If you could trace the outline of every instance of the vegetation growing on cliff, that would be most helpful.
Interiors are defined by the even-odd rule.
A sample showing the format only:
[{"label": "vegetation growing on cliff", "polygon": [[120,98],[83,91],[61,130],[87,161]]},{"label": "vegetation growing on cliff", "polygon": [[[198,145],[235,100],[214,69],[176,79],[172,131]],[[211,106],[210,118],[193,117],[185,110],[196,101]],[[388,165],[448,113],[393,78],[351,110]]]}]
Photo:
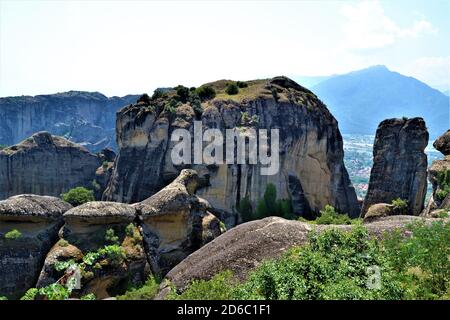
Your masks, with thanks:
[{"label": "vegetation growing on cliff", "polygon": [[429,226],[422,223],[411,224],[408,228],[412,232],[412,237],[403,237],[400,232],[390,235],[385,235],[382,241],[370,240],[366,228],[357,225],[350,233],[331,229],[320,234],[311,232],[309,244],[302,247],[293,248],[278,259],[265,262],[254,270],[243,284],[234,284],[231,273],[227,271],[220,273],[208,281],[194,281],[183,293],[177,294],[173,289],[168,299],[327,299],[449,299],[450,287],[450,263],[448,259],[450,252],[450,222],[437,221]]},{"label": "vegetation growing on cliff", "polygon": [[322,225],[329,225],[334,224],[338,225],[353,224],[359,223],[362,219],[354,219],[350,218],[347,214],[342,214],[337,212],[335,208],[327,204],[324,209],[320,210],[320,215],[314,220],[308,220],[302,217],[297,220],[305,222]]},{"label": "vegetation growing on cliff", "polygon": [[74,206],[78,206],[87,202],[93,201],[95,200],[94,196],[94,192],[83,187],[76,187],[61,195],[62,200],[66,201]]},{"label": "vegetation growing on cliff", "polygon": [[22,235],[22,233],[16,229],[14,229],[8,232],[4,235],[5,239],[10,240],[14,240],[19,239]]},{"label": "vegetation growing on cliff", "polygon": [[446,196],[450,193],[450,169],[448,170],[442,170],[444,171],[438,173],[437,177],[438,183],[438,189],[436,193],[436,196],[440,202],[441,201],[444,200]]},{"label": "vegetation growing on cliff", "polygon": [[262,219],[266,217],[273,216],[277,216],[282,217],[286,219],[292,219],[294,216],[292,208],[292,204],[290,199],[277,199],[277,191],[275,185],[268,183],[263,198],[258,201],[256,206],[256,210],[253,210],[251,202],[249,198],[245,197],[241,199],[238,205],[238,211],[241,215],[242,220],[245,222],[258,219]]}]

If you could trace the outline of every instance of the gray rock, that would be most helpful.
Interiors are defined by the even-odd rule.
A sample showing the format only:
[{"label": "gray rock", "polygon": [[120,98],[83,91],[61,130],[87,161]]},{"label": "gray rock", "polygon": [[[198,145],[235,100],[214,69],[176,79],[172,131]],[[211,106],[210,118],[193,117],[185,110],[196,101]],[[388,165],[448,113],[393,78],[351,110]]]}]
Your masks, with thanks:
[{"label": "gray rock", "polygon": [[71,142],[61,137],[53,136],[46,132],[39,132],[28,138],[17,145],[9,147],[0,151],[0,200],[13,195],[26,193],[42,195],[58,196],[72,188],[80,186],[84,186],[92,189],[92,181],[95,177],[95,173],[100,164],[99,158],[82,147]]},{"label": "gray rock", "polygon": [[95,250],[105,245],[105,236],[108,229],[113,229],[121,241],[125,236],[124,231],[126,226],[136,219],[136,210],[131,205],[119,203],[109,202],[93,201],[78,206],[66,212],[63,217],[65,222],[64,226],[61,231],[61,237],[73,244],[84,252]]},{"label": "gray rock", "polygon": [[433,146],[444,155],[450,155],[450,129],[443,134],[434,141]]},{"label": "gray rock", "polygon": [[[62,215],[67,210],[71,208],[70,204],[64,202],[58,198],[33,195],[19,195],[0,202],[0,295],[4,295],[11,298],[18,298],[25,293],[27,289],[35,286],[46,255],[57,239],[58,231],[63,223]],[[7,239],[6,234],[14,229],[19,231],[21,235],[16,239]]]},{"label": "gray rock", "polygon": [[[336,120],[321,101],[311,92],[285,77],[278,77],[268,80],[250,81],[246,93],[237,98],[232,96],[210,100],[202,103],[203,112],[200,116],[196,115],[190,103],[179,105],[173,113],[164,111],[164,105],[168,102],[162,98],[151,102],[152,106],[140,103],[123,108],[117,115],[117,125],[116,129],[119,151],[111,178],[103,196],[103,200],[108,200],[131,203],[141,201],[157,192],[178,175],[181,169],[188,167],[197,170],[204,185],[198,191],[198,195],[207,200],[221,217],[228,227],[240,222],[236,208],[241,198],[248,197],[254,208],[265,192],[268,183],[275,184],[279,198],[292,199],[294,208],[303,211],[295,213],[305,216],[317,214],[327,203],[355,218],[359,213],[359,205],[343,162],[343,144]],[[252,128],[280,130],[280,172],[271,176],[260,175],[261,164],[207,165],[173,166],[170,155],[175,143],[169,140],[174,129],[182,128],[193,131],[193,122],[198,116],[204,128],[216,128],[222,131],[238,127],[244,136]],[[224,89],[227,81],[218,81],[212,84],[220,94]]]},{"label": "gray rock", "polygon": [[377,130],[374,145],[373,153],[374,161],[371,172],[368,190],[364,202],[362,210],[362,216],[366,213],[370,206],[377,203],[388,203],[397,198],[408,201],[408,213],[414,215],[419,215],[423,209],[426,192],[426,184],[427,157],[424,150],[428,142],[428,133],[423,118],[413,118],[411,119],[390,119],[382,121]]},{"label": "gray rock", "polygon": [[194,195],[199,182],[197,172],[185,168],[173,182],[151,197],[134,205],[141,216],[143,230],[147,253],[150,260],[152,269],[155,274],[163,275],[191,253],[221,234],[220,223],[218,219],[207,210],[211,207],[206,201]]},{"label": "gray rock", "polygon": [[0,118],[2,122],[0,129],[0,145],[13,145],[25,139],[36,132],[47,131],[54,135],[63,136],[74,142],[81,144],[93,152],[97,152],[106,147],[115,148],[115,125],[116,111],[124,106],[135,102],[138,97],[136,94],[123,97],[113,97],[109,98],[97,92],[89,92],[71,91],[67,92],[47,95],[8,97],[0,98]]}]

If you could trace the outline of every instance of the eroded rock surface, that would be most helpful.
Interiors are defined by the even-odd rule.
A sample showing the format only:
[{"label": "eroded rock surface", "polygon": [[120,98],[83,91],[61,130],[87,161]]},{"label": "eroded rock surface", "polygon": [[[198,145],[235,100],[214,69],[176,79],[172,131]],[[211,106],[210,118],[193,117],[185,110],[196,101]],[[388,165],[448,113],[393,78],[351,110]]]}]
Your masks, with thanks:
[{"label": "eroded rock surface", "polygon": [[31,194],[57,196],[75,187],[84,186],[92,189],[92,182],[95,177],[95,173],[100,164],[99,158],[84,148],[61,137],[53,136],[46,132],[38,132],[20,143],[16,145],[0,150],[0,199],[4,199],[10,196],[20,194]]},{"label": "eroded rock surface", "polygon": [[[4,295],[11,298],[19,298],[28,289],[35,285],[46,255],[57,239],[58,231],[63,223],[63,213],[69,210],[72,206],[58,198],[46,196],[30,195],[19,195],[0,202],[0,296]],[[11,237],[11,232],[17,230],[16,237]]]},{"label": "eroded rock surface", "polygon": [[395,199],[399,198],[408,202],[408,213],[414,215],[419,215],[423,209],[426,192],[427,161],[427,157],[424,150],[428,142],[428,134],[426,126],[422,118],[414,118],[410,119],[390,119],[382,121],[377,130],[374,144],[373,155],[373,166],[371,172],[368,190],[363,204],[362,213],[364,215],[371,205],[378,203],[390,203]]},{"label": "eroded rock surface", "polygon": [[138,211],[142,220],[142,225],[147,253],[150,260],[152,269],[155,274],[164,274],[190,254],[221,234],[220,222],[214,215],[209,212],[210,206],[205,200],[198,197],[194,194],[199,182],[197,171],[184,169],[173,182],[151,197],[134,205]]},{"label": "eroded rock surface", "polygon": [[434,141],[433,146],[439,151],[446,156],[449,155],[450,155],[450,129],[443,134]]},{"label": "eroded rock surface", "polygon": [[279,199],[292,199],[292,204],[298,215],[313,215],[329,204],[353,217],[359,216],[359,204],[343,163],[343,144],[336,120],[321,101],[311,92],[286,77],[278,77],[268,80],[249,81],[247,88],[240,89],[240,94],[232,96],[225,94],[226,80],[209,84],[217,90],[217,98],[201,103],[203,113],[197,114],[190,102],[179,104],[174,111],[167,107],[167,98],[158,98],[147,103],[141,102],[124,108],[118,113],[116,129],[119,151],[110,181],[104,195],[104,200],[133,203],[144,199],[154,194],[176,177],[183,167],[175,167],[172,163],[170,156],[175,143],[169,140],[173,131],[180,128],[186,129],[193,133],[194,119],[202,120],[203,129],[214,128],[222,130],[237,128],[238,134],[245,135],[252,129],[280,129],[280,170],[276,175],[265,176],[260,174],[261,164],[209,165],[191,165],[205,181],[205,187],[198,191],[198,195],[206,199],[219,212],[227,226],[232,226],[239,222],[236,208],[241,198],[248,197],[255,209],[258,200],[262,198],[268,183],[275,184]]}]

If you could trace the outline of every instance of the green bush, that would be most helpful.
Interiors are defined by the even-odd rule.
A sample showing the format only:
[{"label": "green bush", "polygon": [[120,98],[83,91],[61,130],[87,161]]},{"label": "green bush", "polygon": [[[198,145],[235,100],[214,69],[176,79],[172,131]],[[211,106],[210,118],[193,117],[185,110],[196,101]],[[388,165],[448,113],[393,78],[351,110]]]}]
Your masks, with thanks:
[{"label": "green bush", "polygon": [[7,297],[3,296],[0,296],[0,301],[3,300],[8,300]]},{"label": "green bush", "polygon": [[158,291],[160,283],[160,280],[153,276],[150,276],[142,287],[138,288],[132,288],[122,295],[115,297],[119,300],[151,300],[154,298]]},{"label": "green bush", "polygon": [[244,88],[248,87],[248,84],[246,82],[238,81],[237,80],[236,84],[238,87],[239,88]]},{"label": "green bush", "polygon": [[106,229],[105,237],[105,241],[108,242],[115,244],[118,244],[119,240],[119,237],[115,235],[115,233],[113,229],[111,228],[107,230]]},{"label": "green bush", "polygon": [[149,103],[150,105],[151,100],[148,94],[146,93],[145,93],[139,97],[137,101],[137,103],[142,102],[148,105]]},{"label": "green bush", "polygon": [[189,88],[185,87],[181,85],[179,85],[176,87],[175,88],[177,96],[177,99],[183,103],[186,103],[189,97],[190,93],[190,92]]},{"label": "green bush", "polygon": [[169,300],[229,300],[235,298],[235,296],[232,278],[232,274],[229,270],[215,275],[212,279],[207,281],[203,280],[194,280],[189,286],[187,290],[180,294],[176,294],[176,290],[171,290],[167,298]]},{"label": "green bush", "polygon": [[96,300],[96,298],[95,294],[91,293],[80,297],[80,300]]},{"label": "green bush", "polygon": [[228,83],[226,87],[225,92],[229,95],[234,95],[238,94],[239,90],[238,85],[237,87],[236,83]]},{"label": "green bush", "polygon": [[61,195],[62,200],[66,201],[74,206],[78,206],[85,203],[95,200],[93,191],[87,189],[83,187],[76,187]]},{"label": "green bush", "polygon": [[22,300],[34,300],[36,296],[39,292],[40,291],[36,288],[29,288],[26,293],[19,299]]},{"label": "green bush", "polygon": [[39,295],[43,295],[44,296],[49,300],[64,300],[69,298],[70,292],[67,288],[57,283],[54,283],[40,289],[39,290]]},{"label": "green bush", "polygon": [[437,175],[438,189],[436,192],[436,196],[439,201],[443,201],[450,192],[450,169],[448,170],[442,170],[444,171],[438,173]]},{"label": "green bush", "polygon": [[316,218],[313,222],[316,224],[328,225],[331,224],[351,224],[356,222],[360,220],[356,219],[352,219],[346,214],[341,214],[336,211],[335,208],[329,205],[326,205],[324,209],[320,211],[320,216]]},{"label": "green bush", "polygon": [[394,211],[398,214],[407,214],[408,204],[409,203],[405,200],[399,198],[392,200],[391,204],[393,205],[393,207]]},{"label": "green bush", "polygon": [[245,197],[241,199],[238,205],[238,211],[243,221],[243,222],[247,222],[253,220],[253,218],[254,220],[252,207],[250,199],[247,197]]},{"label": "green bush", "polygon": [[216,95],[216,93],[213,87],[206,85],[204,85],[196,89],[196,92],[199,97],[201,100],[202,101],[210,100],[214,98]]},{"label": "green bush", "polygon": [[163,98],[165,94],[164,95],[164,90],[163,90],[159,88],[155,89],[152,95],[151,100],[155,100],[161,98]]},{"label": "green bush", "polygon": [[22,235],[22,233],[16,229],[14,229],[8,232],[4,235],[5,239],[10,240],[14,240],[19,239]]},{"label": "green bush", "polygon": [[[378,240],[369,237],[366,229],[358,224],[349,232],[330,229],[321,233],[311,232],[309,236],[309,243],[301,247],[294,247],[277,259],[264,262],[250,273],[246,281],[241,284],[233,284],[231,273],[222,273],[208,281],[194,281],[183,294],[172,293],[171,299],[301,299],[314,300],[319,299],[330,300],[368,299],[387,300],[414,299],[448,299],[450,290],[450,263],[448,258],[450,254],[450,222],[437,221],[430,225],[419,223],[408,226],[412,236],[407,238],[399,231],[385,236]],[[371,273],[369,268],[378,267],[380,272],[380,287],[369,287]]]}]

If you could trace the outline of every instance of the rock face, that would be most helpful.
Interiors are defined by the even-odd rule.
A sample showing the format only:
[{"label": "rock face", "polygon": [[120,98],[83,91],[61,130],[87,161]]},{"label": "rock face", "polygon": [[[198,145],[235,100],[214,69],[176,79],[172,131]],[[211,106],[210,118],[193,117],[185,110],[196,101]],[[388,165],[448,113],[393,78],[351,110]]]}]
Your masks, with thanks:
[{"label": "rock face", "polygon": [[[233,272],[233,276],[238,280],[244,280],[250,271],[256,267],[264,260],[275,258],[291,247],[304,245],[308,240],[308,233],[312,230],[321,231],[333,228],[344,230],[351,230],[352,225],[314,225],[298,221],[288,220],[277,217],[271,217],[258,220],[242,224],[230,230],[192,254],[175,267],[165,277],[178,291],[183,291],[192,280],[199,279],[209,280],[216,274],[222,271],[229,270]],[[411,216],[393,216],[383,218],[365,225],[370,235],[380,237],[385,233],[399,228],[401,229],[413,221],[419,220],[423,218]],[[161,290],[157,298],[164,298],[168,291],[167,282],[164,281],[161,286]]]},{"label": "rock face", "polygon": [[423,216],[432,216],[440,210],[450,210],[450,154],[448,154],[448,150],[450,150],[450,138],[449,131],[447,131],[434,142],[433,146],[445,155],[444,159],[440,160],[435,160],[429,168],[428,171],[428,178],[431,184],[432,184],[433,192],[425,209],[422,213]]},{"label": "rock face", "polygon": [[337,123],[324,104],[311,92],[286,77],[277,77],[269,80],[248,81],[246,88],[241,88],[239,94],[234,96],[225,93],[226,80],[208,84],[218,92],[215,99],[205,101],[201,104],[202,114],[191,102],[179,103],[174,110],[166,107],[169,98],[177,93],[169,92],[167,97],[159,98],[146,103],[142,102],[122,109],[117,116],[117,140],[119,151],[110,181],[102,199],[130,203],[140,201],[154,194],[178,175],[183,166],[174,166],[171,159],[171,151],[176,143],[170,140],[174,129],[184,128],[193,133],[195,119],[201,120],[203,129],[217,128],[225,135],[225,130],[237,128],[236,133],[247,136],[251,129],[279,129],[280,143],[280,169],[276,175],[260,175],[261,164],[184,165],[198,171],[204,187],[198,191],[198,195],[208,200],[221,216],[227,226],[232,226],[239,222],[237,212],[238,202],[245,197],[250,199],[254,209],[269,183],[275,184],[279,199],[291,199],[296,214],[306,216],[315,214],[329,204],[353,217],[360,215],[356,196],[343,163],[343,142]]},{"label": "rock face", "polygon": [[434,141],[433,146],[439,151],[446,156],[449,155],[450,155],[450,129],[447,131]]},{"label": "rock face", "polygon": [[148,199],[134,205],[138,211],[142,220],[142,226],[147,253],[150,260],[153,273],[163,275],[190,254],[221,234],[220,221],[209,212],[210,206],[206,201],[193,195],[199,183],[198,174],[193,170],[184,169],[172,183]]},{"label": "rock face", "polygon": [[58,196],[72,188],[80,186],[85,186],[90,188],[95,175],[96,170],[100,165],[99,157],[91,153],[83,147],[75,144],[61,137],[53,136],[46,132],[39,132],[16,145],[0,150],[0,199],[4,199],[10,196],[19,194],[28,193],[44,195]]},{"label": "rock face", "polygon": [[81,271],[80,288],[73,294],[80,296],[93,292],[98,300],[122,293],[126,290],[128,285],[137,286],[142,285],[148,275],[147,259],[145,254],[142,236],[134,221],[136,217],[136,210],[130,205],[118,203],[93,201],[84,204],[67,211],[64,215],[64,225],[59,234],[61,239],[48,253],[37,283],[37,287],[43,287],[52,283],[62,281],[73,271],[68,268],[57,270],[58,263],[71,260],[76,263]]},{"label": "rock face", "polygon": [[84,146],[95,153],[105,147],[115,148],[114,130],[115,124],[115,114],[118,109],[128,104],[135,102],[138,96],[133,95],[109,98],[97,92],[87,92],[71,91],[62,93],[47,95],[12,97],[0,98],[0,118],[2,122],[0,129],[0,145],[13,145],[39,131],[47,131],[55,135],[63,136]]},{"label": "rock face", "polygon": [[413,118],[411,119],[390,119],[382,121],[377,130],[374,144],[373,155],[373,166],[371,172],[368,190],[362,209],[362,216],[366,213],[370,206],[377,203],[391,203],[392,200],[399,198],[408,201],[408,208],[409,214],[419,215],[424,206],[424,201],[426,193],[426,180],[427,158],[424,150],[428,142],[428,133],[424,122],[422,118]]},{"label": "rock face", "polygon": [[[19,195],[0,202],[0,296],[4,295],[11,298],[18,298],[29,288],[35,285],[46,254],[56,241],[59,228],[63,223],[62,214],[70,209],[71,205],[55,197],[31,195]],[[15,237],[10,237],[12,230],[16,230],[20,233]]]}]

